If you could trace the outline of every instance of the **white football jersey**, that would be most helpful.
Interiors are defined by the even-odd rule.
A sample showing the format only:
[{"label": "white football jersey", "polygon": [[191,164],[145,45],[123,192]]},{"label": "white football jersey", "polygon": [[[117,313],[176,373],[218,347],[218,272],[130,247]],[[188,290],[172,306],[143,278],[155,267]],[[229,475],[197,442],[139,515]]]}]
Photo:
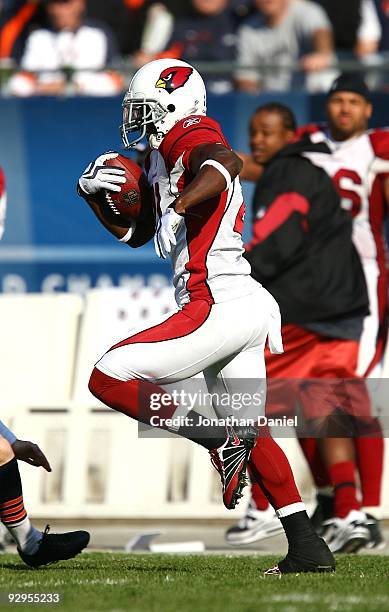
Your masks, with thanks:
[{"label": "white football jersey", "polygon": [[[216,197],[199,204],[188,210],[177,230],[176,236],[177,242],[171,254],[177,303],[181,306],[194,299],[203,299],[211,303],[217,303],[250,294],[258,288],[258,283],[250,277],[251,267],[243,255],[242,231],[244,220],[244,205],[240,181],[236,178],[228,190]],[[205,143],[220,143],[228,146],[220,127],[214,120],[204,116],[191,116],[177,123],[166,136],[158,150],[153,150],[145,165],[149,182],[153,186],[157,221],[193,178],[189,166],[189,157],[191,152],[197,145]]]},{"label": "white football jersey", "polygon": [[325,142],[332,151],[332,155],[317,153],[311,153],[307,154],[313,163],[323,168],[331,176],[340,195],[342,207],[351,212],[353,219],[353,239],[362,260],[376,260],[378,265],[386,267],[386,246],[384,232],[384,224],[388,210],[384,195],[382,181],[389,176],[389,130],[372,130],[361,135],[342,142],[333,141],[326,130],[319,127],[314,131],[309,127],[311,141],[316,142]]},{"label": "white football jersey", "polygon": [[388,303],[388,263],[385,233],[385,223],[389,210],[389,203],[386,202],[383,183],[389,176],[389,129],[381,129],[371,130],[342,142],[334,142],[325,126],[308,126],[300,131],[301,135],[308,134],[313,142],[325,142],[333,154],[310,153],[306,154],[313,163],[323,168],[333,180],[341,198],[342,207],[351,212],[353,219],[353,240],[361,259],[368,288],[371,316],[366,318],[361,343],[359,373],[371,372],[381,357],[386,338]]}]

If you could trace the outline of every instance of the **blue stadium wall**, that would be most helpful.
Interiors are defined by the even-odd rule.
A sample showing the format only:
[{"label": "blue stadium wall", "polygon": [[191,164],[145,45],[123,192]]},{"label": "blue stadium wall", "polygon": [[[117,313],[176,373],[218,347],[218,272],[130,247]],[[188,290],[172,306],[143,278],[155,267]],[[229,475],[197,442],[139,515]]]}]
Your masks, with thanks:
[{"label": "blue stadium wall", "polygon": [[[116,242],[97,222],[85,203],[76,196],[75,186],[80,172],[99,153],[112,149],[120,150],[118,126],[121,119],[121,98],[26,99],[20,100],[2,98],[0,102],[0,163],[6,174],[8,197],[8,210],[5,235],[0,245],[0,292],[75,291],[81,293],[95,286],[129,285],[136,286],[147,284],[158,286],[169,282],[170,268],[168,264],[157,259],[151,244],[135,251]],[[296,113],[299,124],[323,120],[324,97],[318,96],[310,97],[303,93],[296,94],[251,96],[236,94],[221,97],[211,96],[209,100],[209,113],[220,122],[233,147],[248,151],[247,124],[251,113],[260,104],[274,99],[289,105]],[[387,125],[387,96],[376,95],[372,126]],[[245,185],[245,198],[249,210],[253,187]],[[248,213],[245,234],[246,239],[250,231]]]}]

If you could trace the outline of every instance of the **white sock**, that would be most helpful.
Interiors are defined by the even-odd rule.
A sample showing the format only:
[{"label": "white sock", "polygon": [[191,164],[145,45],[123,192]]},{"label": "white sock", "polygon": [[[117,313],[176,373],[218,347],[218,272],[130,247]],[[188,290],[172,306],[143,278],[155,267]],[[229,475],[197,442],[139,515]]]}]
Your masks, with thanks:
[{"label": "white sock", "polygon": [[276,514],[279,519],[284,518],[296,513],[301,512],[306,512],[306,508],[304,503],[302,502],[297,502],[283,507],[276,510]]},{"label": "white sock", "polygon": [[11,526],[7,526],[7,529],[21,551],[29,555],[33,554],[38,550],[40,542],[42,538],[42,532],[34,528],[27,516],[22,522],[17,525]]}]

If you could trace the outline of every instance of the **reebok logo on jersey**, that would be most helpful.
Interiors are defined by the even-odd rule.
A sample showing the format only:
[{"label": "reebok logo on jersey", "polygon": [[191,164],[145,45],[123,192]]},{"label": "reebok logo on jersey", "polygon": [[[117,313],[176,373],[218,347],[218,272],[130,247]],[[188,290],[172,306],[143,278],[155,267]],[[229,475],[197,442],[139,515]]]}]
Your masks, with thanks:
[{"label": "reebok logo on jersey", "polygon": [[184,86],[193,72],[192,68],[182,66],[178,66],[165,69],[161,74],[155,85],[156,88],[164,89],[170,94],[176,90]]},{"label": "reebok logo on jersey", "polygon": [[201,122],[201,118],[199,117],[195,117],[187,120],[183,123],[183,127],[184,129],[196,124],[198,124]]}]

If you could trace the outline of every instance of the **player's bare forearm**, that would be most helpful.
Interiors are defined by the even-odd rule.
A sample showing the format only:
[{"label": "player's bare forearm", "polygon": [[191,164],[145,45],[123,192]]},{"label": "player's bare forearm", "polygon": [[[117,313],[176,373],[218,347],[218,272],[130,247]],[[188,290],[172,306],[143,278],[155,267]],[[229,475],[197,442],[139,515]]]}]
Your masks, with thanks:
[{"label": "player's bare forearm", "polygon": [[183,191],[177,199],[175,203],[175,209],[178,214],[184,214],[186,210],[198,204],[221,194],[226,188],[226,179],[222,173],[216,168],[210,165],[201,166],[206,160],[214,160],[223,166],[230,176],[232,181],[238,176],[242,168],[243,164],[242,160],[231,150],[221,144],[204,144],[197,147],[192,151],[189,162],[192,174],[195,175],[193,180]]}]

